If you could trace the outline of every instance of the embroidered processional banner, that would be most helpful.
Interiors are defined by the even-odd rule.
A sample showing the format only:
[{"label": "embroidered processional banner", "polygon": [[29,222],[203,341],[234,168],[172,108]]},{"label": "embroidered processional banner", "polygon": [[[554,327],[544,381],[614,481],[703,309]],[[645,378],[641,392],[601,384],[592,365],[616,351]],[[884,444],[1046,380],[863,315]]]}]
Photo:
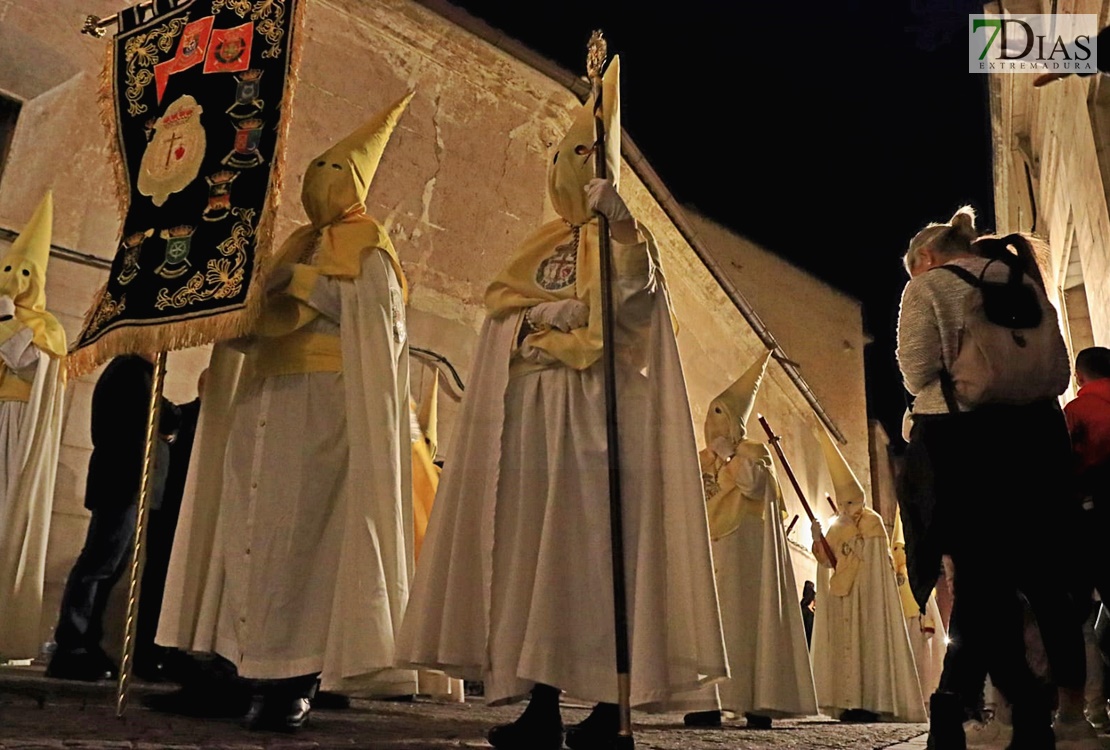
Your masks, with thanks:
[{"label": "embroidered processional banner", "polygon": [[178,349],[239,335],[249,327],[263,295],[259,264],[271,251],[296,63],[303,0],[159,0],[149,7],[137,6],[122,12],[102,84],[103,115],[114,147],[123,229],[108,280],[90,309],[69,359],[74,373],[87,372],[117,354]]}]

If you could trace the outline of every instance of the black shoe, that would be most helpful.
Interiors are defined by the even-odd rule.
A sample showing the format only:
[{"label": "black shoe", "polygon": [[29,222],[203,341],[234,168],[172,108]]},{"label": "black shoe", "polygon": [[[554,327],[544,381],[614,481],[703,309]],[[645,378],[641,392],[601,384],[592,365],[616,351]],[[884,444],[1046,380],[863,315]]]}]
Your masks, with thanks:
[{"label": "black shoe", "polygon": [[289,731],[295,731],[306,725],[309,721],[309,717],[311,710],[311,703],[308,698],[298,697],[293,700],[291,705],[287,706],[282,722],[282,729]]},{"label": "black shoe", "polygon": [[877,713],[864,709],[854,708],[846,710],[842,713],[839,720],[845,723],[876,723],[880,721],[880,717]]},{"label": "black shoe", "polygon": [[966,750],[966,738],[963,726],[966,715],[966,709],[962,704],[959,696],[954,693],[938,691],[930,697],[929,732],[927,743],[927,750]]},{"label": "black shoe", "polygon": [[567,729],[566,734],[566,745],[573,750],[611,750],[616,743],[619,731],[619,715],[615,704],[597,704],[589,716],[581,722]]},{"label": "black shoe", "polygon": [[499,750],[562,750],[564,736],[564,728],[560,719],[553,722],[545,722],[528,719],[523,716],[515,722],[494,727],[487,733],[487,739],[490,745]]},{"label": "black shoe", "polygon": [[268,706],[264,695],[260,694],[252,696],[250,705],[248,710],[242,718],[242,724],[245,729],[252,730],[256,730],[264,728],[265,719]]},{"label": "black shoe", "polygon": [[156,683],[161,683],[169,681],[163,664],[159,661],[139,661],[137,660],[134,665],[133,670],[134,677],[145,682]]},{"label": "black shoe", "polygon": [[95,682],[113,679],[112,671],[108,669],[98,655],[83,649],[72,651],[56,651],[52,657],[45,672],[45,676],[52,678],[78,681]]},{"label": "black shoe", "polygon": [[750,729],[754,729],[767,730],[772,728],[773,721],[771,717],[750,713],[745,713],[746,727]]},{"label": "black shoe", "polygon": [[254,692],[249,709],[243,719],[243,725],[249,730],[268,730],[290,732],[296,731],[308,723],[311,710],[311,700],[316,694],[319,683],[314,674],[300,677],[280,680],[266,680],[256,681]]},{"label": "black shoe", "polygon": [[711,711],[703,711],[687,713],[684,717],[684,725],[688,727],[720,727],[722,724],[722,718],[721,711],[717,710]]},{"label": "black shoe", "polygon": [[282,699],[275,697],[273,693],[266,695],[255,695],[249,709],[242,722],[246,729],[256,731],[262,730],[292,732],[308,724],[311,711],[311,703],[308,698],[300,697]]},{"label": "black shoe", "polygon": [[97,649],[91,651],[92,657],[98,661],[105,673],[109,675],[109,679],[113,681],[118,680],[119,674],[119,669],[117,664],[108,654],[98,647]]}]

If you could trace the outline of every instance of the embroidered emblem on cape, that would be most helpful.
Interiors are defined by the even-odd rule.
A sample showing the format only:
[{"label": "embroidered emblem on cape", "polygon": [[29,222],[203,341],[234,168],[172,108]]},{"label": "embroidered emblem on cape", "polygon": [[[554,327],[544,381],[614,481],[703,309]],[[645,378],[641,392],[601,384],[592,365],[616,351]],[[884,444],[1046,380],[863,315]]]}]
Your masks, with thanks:
[{"label": "embroidered emblem on cape", "polygon": [[122,268],[116,279],[122,285],[127,285],[135,278],[140,269],[138,262],[143,243],[153,235],[154,229],[148,229],[142,232],[136,232],[123,239],[123,255]]},{"label": "embroidered emblem on cape", "polygon": [[250,168],[264,163],[264,159],[258,150],[265,121],[255,118],[250,118],[239,122],[236,126],[236,133],[233,151],[222,160],[222,164],[242,169]]},{"label": "embroidered emblem on cape", "polygon": [[137,188],[140,193],[151,198],[155,206],[162,206],[170,195],[184,189],[196,179],[206,148],[206,135],[200,119],[203,109],[192,96],[185,95],[173,102],[153,126],[154,134],[144,153],[139,169]]},{"label": "embroidered emblem on cape", "polygon": [[390,287],[390,302],[393,325],[393,334],[396,343],[403,344],[407,336],[403,296],[401,289],[397,287]]},{"label": "embroidered emblem on cape", "polygon": [[168,279],[176,278],[187,272],[191,266],[188,261],[193,233],[197,229],[193,226],[179,226],[161,231],[160,237],[166,240],[165,259],[154,271],[158,275]]},{"label": "embroidered emblem on cape", "polygon": [[202,215],[204,221],[218,221],[227,217],[231,211],[230,184],[238,177],[239,173],[227,169],[216,173],[205,178],[209,186],[208,204]]},{"label": "embroidered emblem on cape", "polygon": [[261,70],[252,69],[247,71],[237,78],[236,102],[227,110],[228,114],[235,118],[240,119],[251,117],[258,114],[264,106],[264,102],[259,98],[260,88]]},{"label": "embroidered emblem on cape", "polygon": [[220,29],[213,32],[203,71],[205,73],[237,72],[247,70],[250,66],[250,61],[254,27],[252,21],[240,26],[227,29]]},{"label": "embroidered emblem on cape", "polygon": [[578,237],[577,231],[573,240],[566,244],[557,246],[553,254],[541,262],[537,270],[535,280],[540,287],[548,291],[558,291],[574,285],[576,281],[576,273]]}]

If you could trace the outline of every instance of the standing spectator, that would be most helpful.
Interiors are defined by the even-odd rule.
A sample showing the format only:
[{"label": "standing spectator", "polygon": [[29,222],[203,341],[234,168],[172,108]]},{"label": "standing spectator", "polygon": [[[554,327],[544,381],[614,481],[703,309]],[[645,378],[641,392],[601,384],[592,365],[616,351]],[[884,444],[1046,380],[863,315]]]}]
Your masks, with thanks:
[{"label": "standing spectator", "polygon": [[[914,398],[912,430],[899,495],[906,536],[910,578],[917,604],[925,606],[946,554],[953,560],[955,601],[950,622],[951,637],[940,685],[931,698],[930,744],[938,748],[963,748],[965,707],[981,693],[983,667],[1013,708],[1013,748],[1053,747],[1052,711],[1026,661],[1021,594],[1029,600],[1041,630],[1061,698],[1056,738],[1077,740],[1079,746],[1097,747],[1097,738],[1083,719],[1085,668],[1080,606],[1068,592],[1079,568],[1072,552],[1077,512],[1060,482],[1067,474],[1069,451],[1066,426],[1056,398],[1067,386],[1070,369],[1055,310],[1047,300],[1032,244],[1023,234],[978,239],[971,207],[964,207],[947,223],[930,225],[913,237],[904,261],[911,278],[903,293],[898,328],[898,359],[906,387]],[[1010,341],[1005,357],[987,361],[997,368],[977,367],[967,358],[985,350],[961,346],[974,330],[976,342]],[[995,302],[1001,288],[1005,311],[1029,317],[1019,328],[994,323],[987,309],[987,290]],[[970,389],[976,375],[983,394]]]},{"label": "standing spectator", "polygon": [[[86,485],[85,506],[92,513],[84,546],[72,569],[64,590],[59,619],[55,632],[56,649],[47,670],[47,677],[92,681],[113,678],[117,668],[101,647],[104,613],[112,588],[126,569],[136,526],[148,412],[152,385],[154,355],[129,355],[113,358],[97,382],[92,398],[91,429],[93,446]],[[169,446],[181,418],[175,405],[163,399],[155,468],[152,504],[159,505],[169,464]]]},{"label": "standing spectator", "polygon": [[[1072,443],[1076,488],[1088,521],[1083,525],[1088,537],[1083,547],[1091,553],[1086,568],[1094,574],[1096,587],[1102,601],[1110,601],[1110,569],[1105,560],[1103,545],[1110,526],[1110,349],[1103,347],[1090,347],[1079,352],[1075,361],[1075,380],[1080,392],[1064,409]],[[1089,705],[1087,715],[1092,724],[1103,727],[1107,725],[1106,703],[1100,696],[1099,705]],[[1097,645],[1091,644],[1094,651],[1099,651]]]},{"label": "standing spectator", "polygon": [[[1064,409],[1073,449],[1077,489],[1086,509],[1093,514],[1094,524],[1101,531],[1109,528],[1110,510],[1110,349],[1103,347],[1091,347],[1078,352],[1075,363],[1075,380],[1079,388],[1078,395]],[[1105,583],[1107,566],[1101,562],[1098,572],[1100,593],[1110,598],[1110,589]]]},{"label": "standing spectator", "polygon": [[812,634],[815,610],[816,588],[813,581],[805,580],[803,587],[803,594],[800,604],[804,627],[808,646],[812,644]]},{"label": "standing spectator", "polygon": [[168,662],[176,650],[156,645],[154,640],[163,597],[168,566],[185,486],[207,369],[198,378],[196,399],[179,406],[180,420],[176,438],[170,447],[164,492],[159,507],[152,507],[148,524],[145,567],[143,573],[136,637],[135,674],[142,679],[157,681],[164,680]]}]

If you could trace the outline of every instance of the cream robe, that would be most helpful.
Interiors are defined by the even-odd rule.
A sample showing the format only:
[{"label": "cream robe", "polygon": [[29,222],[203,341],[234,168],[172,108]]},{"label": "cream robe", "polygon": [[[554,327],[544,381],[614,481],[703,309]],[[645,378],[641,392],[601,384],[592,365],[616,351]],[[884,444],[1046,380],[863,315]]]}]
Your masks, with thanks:
[{"label": "cream robe", "polygon": [[819,564],[817,575],[817,593],[811,651],[818,702],[822,711],[836,718],[843,709],[860,708],[874,712],[889,720],[924,723],[926,715],[920,686],[899,597],[887,537],[883,536],[857,537],[854,546],[861,563],[853,585],[847,596],[836,596],[830,592],[830,568]]},{"label": "cream robe", "polygon": [[[397,276],[384,253],[364,253],[360,276],[349,281],[322,277],[311,303],[324,314],[310,325],[322,333],[338,324],[344,372],[274,376],[255,382],[239,382],[240,358],[222,346],[214,352],[208,390],[218,395],[205,399],[171,562],[157,643],[195,651],[216,651],[236,664],[242,677],[273,679],[320,672],[323,690],[398,695],[418,692],[415,673],[394,669],[394,636],[407,603],[413,564],[408,359],[403,312],[392,308],[401,297]],[[219,395],[228,386],[237,393],[231,404]]]},{"label": "cream robe", "polygon": [[34,658],[40,654],[45,633],[42,629],[42,606],[46,556],[60,443],[64,394],[64,379],[61,361],[42,353],[30,340],[30,329],[24,329],[0,345],[0,357],[19,377],[32,383],[28,402],[0,401],[0,500],[0,660]]},{"label": "cream robe", "polygon": [[946,650],[946,634],[935,594],[931,594],[927,604],[926,614],[936,631],[930,635],[922,630],[923,619],[919,611],[911,612],[906,619],[906,626],[914,656],[923,698],[927,701],[938,688]]},{"label": "cream robe", "polygon": [[[449,461],[445,466],[398,645],[400,665],[440,669],[456,677],[484,680],[487,701],[497,703],[524,698],[536,682],[555,685],[578,699],[616,703],[616,688],[603,378],[600,362],[583,372],[559,365],[510,378],[509,367],[523,312],[485,321]],[[630,633],[632,706],[656,708],[675,694],[727,676],[701,483],[690,412],[661,273],[649,268],[648,277],[620,279],[618,336],[619,398],[626,571]]]},{"label": "cream robe", "polygon": [[712,542],[716,579],[731,678],[714,688],[676,698],[669,706],[672,710],[699,711],[721,708],[738,714],[753,713],[771,717],[806,716],[818,714],[812,669],[800,609],[796,603],[797,587],[782,520],[782,499],[771,456],[765,444],[745,440],[726,467],[737,491],[746,498],[762,501],[763,517],[747,512],[740,514],[738,528]]}]

